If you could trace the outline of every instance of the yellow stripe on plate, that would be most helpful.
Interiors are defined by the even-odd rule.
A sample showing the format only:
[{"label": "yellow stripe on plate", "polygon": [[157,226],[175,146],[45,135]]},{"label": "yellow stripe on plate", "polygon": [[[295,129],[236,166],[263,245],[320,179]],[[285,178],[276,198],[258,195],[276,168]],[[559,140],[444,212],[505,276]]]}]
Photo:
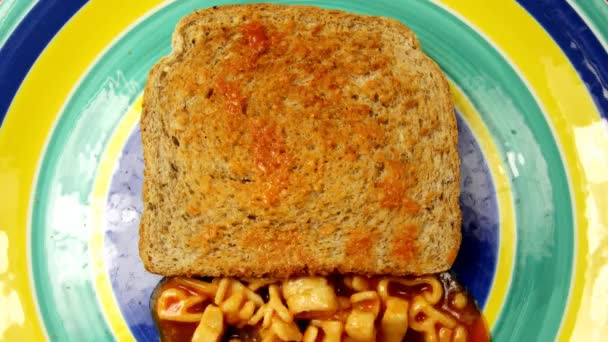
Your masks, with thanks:
[{"label": "yellow stripe on plate", "polygon": [[93,219],[94,224],[92,228],[90,243],[90,249],[93,262],[94,281],[97,295],[103,311],[116,338],[120,341],[135,341],[121,313],[114,295],[104,259],[104,248],[103,244],[104,234],[104,215],[108,192],[114,169],[125,143],[140,117],[141,107],[141,96],[121,121],[113,135],[101,159],[93,191],[92,203]]},{"label": "yellow stripe on plate", "polygon": [[[560,341],[580,340],[587,341],[601,329],[607,331],[608,320],[594,318],[593,299],[601,300],[602,291],[592,292],[598,288],[608,289],[608,268],[601,262],[588,263],[587,257],[593,262],[595,253],[589,255],[588,244],[594,240],[604,244],[593,248],[597,251],[608,251],[606,232],[608,228],[608,216],[606,210],[605,192],[608,187],[608,162],[604,153],[608,150],[608,133],[587,90],[567,58],[539,23],[514,1],[456,0],[441,0],[449,7],[478,29],[496,46],[502,51],[527,82],[547,116],[566,165],[574,207],[576,246],[573,277],[569,300],[559,336]],[[596,170],[602,170],[603,175],[598,175]],[[500,15],[487,15],[490,13],[500,13]],[[606,316],[605,305],[602,316]],[[573,336],[575,324],[578,328]]]},{"label": "yellow stripe on plate", "polygon": [[515,213],[513,203],[513,198],[507,172],[503,167],[504,164],[489,131],[474,107],[463,91],[450,81],[450,88],[456,107],[464,117],[467,123],[471,128],[478,142],[487,161],[495,187],[499,211],[499,223],[500,231],[498,256],[494,279],[484,311],[484,315],[487,320],[489,328],[492,329],[497,320],[506,297],[512,274],[514,261],[516,236],[515,223]]}]

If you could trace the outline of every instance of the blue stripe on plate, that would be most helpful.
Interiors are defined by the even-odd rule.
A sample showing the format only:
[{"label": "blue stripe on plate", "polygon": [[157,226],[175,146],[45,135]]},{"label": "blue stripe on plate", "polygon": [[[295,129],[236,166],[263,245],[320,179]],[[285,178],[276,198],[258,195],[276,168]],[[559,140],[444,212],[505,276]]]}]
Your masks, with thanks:
[{"label": "blue stripe on plate", "polygon": [[[67,21],[85,4],[88,0],[44,0],[37,3],[15,29],[11,35],[0,49],[0,127],[14,96],[21,83],[38,57],[49,42]],[[49,80],[49,86],[52,86],[53,80]],[[65,65],[69,67],[69,61],[65,61]]]},{"label": "blue stripe on plate", "polygon": [[599,113],[604,118],[608,118],[608,53],[603,47],[598,39],[571,6],[564,1],[552,0],[518,0],[519,4],[524,8],[538,21],[557,43],[567,56],[587,87],[595,103]]}]

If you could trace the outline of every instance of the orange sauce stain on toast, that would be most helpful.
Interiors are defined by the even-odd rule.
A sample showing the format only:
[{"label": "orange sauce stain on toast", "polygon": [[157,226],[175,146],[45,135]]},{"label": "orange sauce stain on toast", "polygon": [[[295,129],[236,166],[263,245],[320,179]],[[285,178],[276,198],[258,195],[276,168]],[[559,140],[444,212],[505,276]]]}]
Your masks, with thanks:
[{"label": "orange sauce stain on toast", "polygon": [[268,120],[258,119],[252,122],[250,131],[252,144],[251,151],[255,166],[258,173],[266,183],[266,188],[263,193],[264,202],[269,205],[276,204],[282,191],[287,188],[289,176],[289,168],[291,164],[290,158],[287,152],[285,140],[283,136],[277,132],[276,124]]},{"label": "orange sauce stain on toast", "polygon": [[385,161],[386,173],[382,181],[378,183],[381,193],[380,206],[390,209],[401,209],[410,214],[416,214],[420,208],[420,205],[415,201],[407,196],[406,192],[408,188],[415,184],[415,180],[409,167],[402,162],[393,160]]},{"label": "orange sauce stain on toast", "polygon": [[221,79],[216,82],[216,88],[219,94],[224,97],[224,107],[227,112],[231,114],[243,114],[244,112],[247,101],[247,98],[242,95],[241,90],[239,86],[236,82],[228,82],[222,79]]},{"label": "orange sauce stain on toast", "polygon": [[265,27],[260,23],[255,21],[242,25],[240,28],[241,33],[242,33],[247,44],[255,54],[261,54],[265,52],[269,47],[270,42],[266,33]]},{"label": "orange sauce stain on toast", "polygon": [[419,230],[418,226],[413,224],[403,226],[396,230],[392,243],[391,249],[392,255],[399,259],[404,261],[408,261],[413,260],[418,250],[418,248],[416,240],[419,234]]}]

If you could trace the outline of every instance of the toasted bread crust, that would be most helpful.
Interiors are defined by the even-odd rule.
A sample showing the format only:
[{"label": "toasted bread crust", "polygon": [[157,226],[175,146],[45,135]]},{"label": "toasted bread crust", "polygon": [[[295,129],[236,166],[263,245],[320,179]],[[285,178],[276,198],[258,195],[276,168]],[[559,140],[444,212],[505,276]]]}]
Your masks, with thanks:
[{"label": "toasted bread crust", "polygon": [[180,21],[173,36],[173,53],[159,61],[150,72],[144,96],[141,126],[145,162],[143,195],[144,209],[140,226],[140,255],[147,270],[164,275],[238,276],[244,277],[342,273],[406,275],[440,272],[450,268],[460,245],[459,170],[456,121],[446,79],[438,66],[421,51],[417,39],[407,27],[394,20],[309,7],[261,4],[225,6],[195,12]]}]

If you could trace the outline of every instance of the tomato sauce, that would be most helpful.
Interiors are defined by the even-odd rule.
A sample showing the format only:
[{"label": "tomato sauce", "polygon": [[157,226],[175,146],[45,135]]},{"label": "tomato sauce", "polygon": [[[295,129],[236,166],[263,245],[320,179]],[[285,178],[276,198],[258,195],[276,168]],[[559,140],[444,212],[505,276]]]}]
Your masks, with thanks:
[{"label": "tomato sauce", "polygon": [[[435,276],[441,285],[443,292],[441,298],[434,308],[454,318],[466,329],[469,342],[487,342],[491,340],[486,322],[472,297],[450,272],[445,272]],[[191,340],[198,323],[184,323],[159,319],[155,309],[153,311],[153,316],[158,328],[161,341],[179,342]],[[415,297],[431,290],[431,286],[425,283],[408,286],[394,282],[391,282],[388,288],[388,295],[411,301]],[[254,342],[261,341],[257,328],[249,326],[239,328],[232,326],[228,326],[222,341],[228,341],[236,339],[245,342]],[[178,288],[194,294],[197,291],[179,283],[173,278],[166,278],[159,284],[151,298],[151,307],[156,309],[157,299],[164,290],[171,288]],[[345,284],[344,276],[338,275],[328,276],[328,280],[334,289],[337,296],[342,297],[349,297],[356,292]],[[305,331],[310,319],[335,319],[344,320],[347,312],[339,311],[329,317],[325,317],[306,315],[296,316],[297,324],[301,331]],[[405,342],[425,342],[425,334],[409,328],[403,340]],[[380,277],[370,277],[366,279],[371,290],[377,288]],[[190,307],[189,313],[202,313],[207,302]],[[264,301],[268,301],[268,287],[263,287],[256,291]],[[421,312],[416,316],[416,320],[422,321],[428,318]],[[405,277],[405,279],[415,279],[415,277]],[[462,296],[457,300],[456,296]]]},{"label": "tomato sauce", "polygon": [[266,31],[264,27],[261,23],[257,22],[252,22],[241,26],[241,31],[247,44],[256,54],[260,54],[265,53],[269,46],[269,40],[267,36]]},{"label": "tomato sauce", "polygon": [[[190,341],[197,327],[198,323],[185,323],[159,319],[157,309],[157,301],[163,291],[172,288],[177,288],[183,290],[184,286],[176,282],[174,278],[166,278],[161,281],[152,294],[151,301],[152,314],[158,330],[161,341]],[[187,289],[188,292],[194,292],[190,289]],[[203,309],[201,306],[201,313]],[[170,301],[169,305],[172,305]]]}]

